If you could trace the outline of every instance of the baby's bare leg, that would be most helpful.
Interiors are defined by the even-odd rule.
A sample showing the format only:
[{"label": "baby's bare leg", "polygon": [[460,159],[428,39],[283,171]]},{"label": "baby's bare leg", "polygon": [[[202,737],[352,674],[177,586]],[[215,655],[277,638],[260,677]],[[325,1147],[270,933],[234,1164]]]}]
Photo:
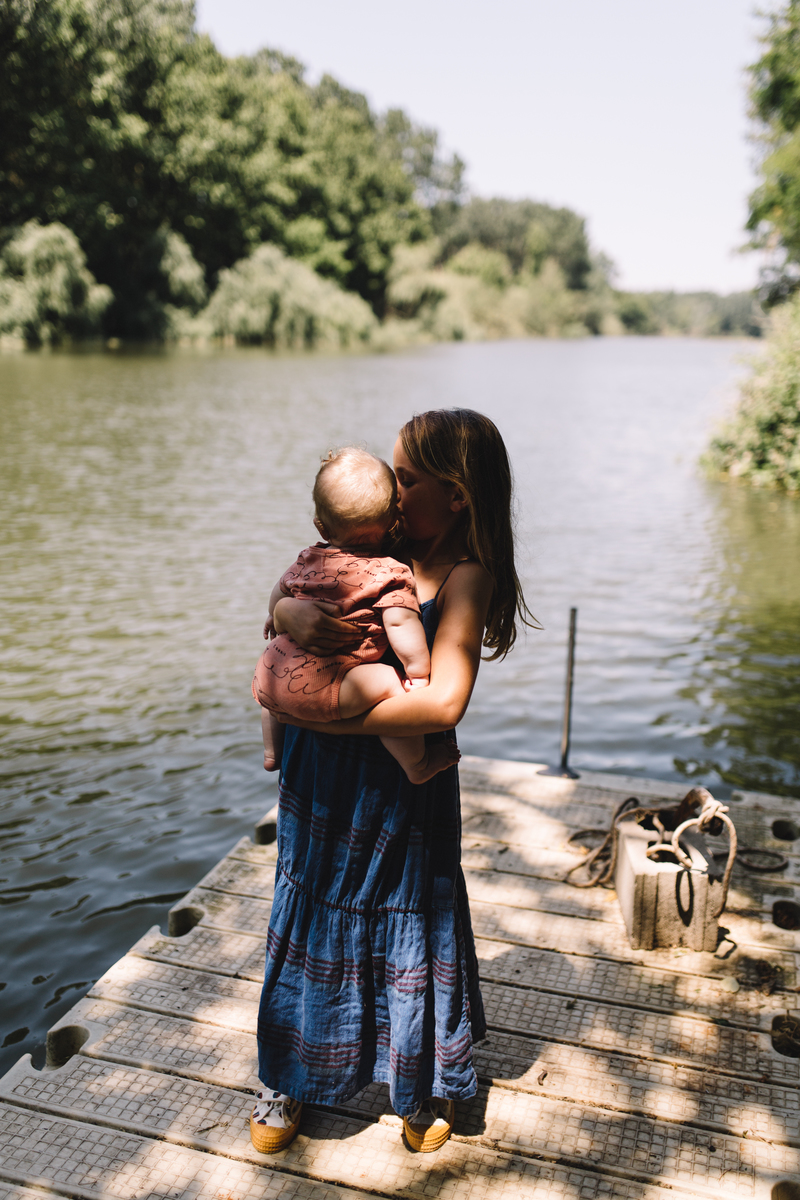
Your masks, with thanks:
[{"label": "baby's bare leg", "polygon": [[460,761],[460,752],[454,742],[436,743],[427,747],[423,735],[409,737],[381,737],[381,742],[402,768],[410,781],[415,784],[424,783],[438,773]]},{"label": "baby's bare leg", "polygon": [[[339,709],[341,718],[346,719],[359,715],[383,700],[404,694],[397,672],[386,664],[362,664],[349,671],[342,682],[339,694]],[[412,783],[423,783],[439,772],[459,761],[460,753],[453,742],[437,743],[427,748],[423,735],[408,737],[381,737],[382,743],[398,762]]]},{"label": "baby's bare leg", "polygon": [[284,728],[267,709],[262,707],[261,712],[262,734],[264,749],[264,769],[268,771],[274,771],[280,768],[284,737]]},{"label": "baby's bare leg", "polygon": [[385,663],[359,664],[351,669],[343,679],[339,693],[339,715],[341,719],[349,719],[365,712],[383,700],[404,694],[398,675],[394,668]]}]

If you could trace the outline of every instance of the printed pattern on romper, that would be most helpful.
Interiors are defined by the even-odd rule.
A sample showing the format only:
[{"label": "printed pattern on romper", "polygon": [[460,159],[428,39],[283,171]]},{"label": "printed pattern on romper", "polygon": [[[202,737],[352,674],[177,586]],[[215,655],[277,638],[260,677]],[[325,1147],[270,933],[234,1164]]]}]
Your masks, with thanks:
[{"label": "printed pattern on romper", "polygon": [[305,651],[286,633],[271,639],[257,665],[253,685],[254,697],[265,707],[307,719],[330,720],[338,716],[338,689],[345,674],[357,664],[379,662],[389,644],[378,610],[389,607],[402,607],[420,613],[413,576],[408,567],[391,558],[356,556],[330,546],[316,545],[302,551],[297,561],[281,578],[280,585],[285,594],[297,598],[324,600],[339,605],[341,617],[353,625],[356,644],[343,653],[320,657]]}]

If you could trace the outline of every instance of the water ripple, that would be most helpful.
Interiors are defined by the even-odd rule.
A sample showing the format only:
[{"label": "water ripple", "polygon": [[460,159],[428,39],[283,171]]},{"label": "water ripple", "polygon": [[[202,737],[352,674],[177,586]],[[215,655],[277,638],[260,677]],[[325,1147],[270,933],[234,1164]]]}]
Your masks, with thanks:
[{"label": "water ripple", "polygon": [[800,795],[797,668],[800,661],[800,505],[797,500],[706,483],[694,466],[711,424],[733,395],[741,344],[673,339],[597,339],[435,347],[387,357],[275,357],[261,351],[111,355],[23,355],[0,358],[2,526],[0,530],[3,797],[0,801],[0,899],[15,916],[0,927],[4,972],[1,1071],[40,1041],[46,1028],[246,831],[275,800],[275,784],[260,768],[258,713],[248,693],[267,597],[277,575],[312,538],[310,488],[320,454],[333,445],[361,440],[388,457],[399,425],[415,410],[460,403],[490,413],[508,438],[519,486],[519,530],[524,586],[545,630],[527,635],[506,662],[483,667],[459,740],[467,752],[552,761],[557,757],[568,607],[580,607],[573,760],[588,767],[706,783],[723,794],[735,784]]}]

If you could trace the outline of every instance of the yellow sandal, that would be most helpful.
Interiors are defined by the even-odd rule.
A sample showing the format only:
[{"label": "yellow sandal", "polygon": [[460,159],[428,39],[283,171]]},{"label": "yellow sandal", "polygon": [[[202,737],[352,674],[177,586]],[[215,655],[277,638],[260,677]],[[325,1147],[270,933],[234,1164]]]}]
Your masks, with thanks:
[{"label": "yellow sandal", "polygon": [[426,1153],[438,1150],[451,1136],[454,1120],[454,1104],[452,1100],[433,1097],[423,1102],[412,1116],[403,1118],[404,1133],[409,1146],[416,1151]]},{"label": "yellow sandal", "polygon": [[291,1143],[299,1130],[303,1104],[280,1092],[262,1087],[256,1094],[256,1102],[250,1118],[250,1133],[252,1144],[258,1152],[266,1154],[275,1153],[284,1149]]}]

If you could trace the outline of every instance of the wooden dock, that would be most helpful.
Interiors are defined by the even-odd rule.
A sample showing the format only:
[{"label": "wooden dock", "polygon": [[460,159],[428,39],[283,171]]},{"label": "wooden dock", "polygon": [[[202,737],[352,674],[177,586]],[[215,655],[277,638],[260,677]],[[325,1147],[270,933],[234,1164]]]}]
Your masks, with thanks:
[{"label": "wooden dock", "polygon": [[481,1090],[473,1101],[458,1105],[454,1137],[435,1155],[416,1155],[405,1147],[384,1086],[372,1085],[348,1103],[329,1110],[306,1105],[300,1134],[290,1148],[275,1156],[258,1155],[250,1145],[248,1123],[256,1080],[255,1026],[277,847],[244,839],[172,910],[168,937],[155,927],[106,973],[48,1035],[49,1066],[37,1072],[26,1055],[0,1082],[0,1200],[43,1200],[44,1194],[100,1200],[362,1200],[369,1196],[485,1200],[525,1198],[667,1200],[694,1197],[800,1200],[800,1058],[775,1050],[772,1023],[798,1012],[798,933],[774,925],[773,904],[781,899],[791,913],[800,881],[800,841],[774,837],[798,832],[790,800],[741,792],[730,806],[742,842],[783,852],[790,863],[782,872],[754,875],[736,866],[724,924],[728,931],[716,954],[631,950],[613,891],[571,888],[562,878],[576,859],[566,840],[576,828],[607,827],[615,806],[628,795],[675,801],[687,790],[679,785],[585,772],[577,782],[541,776],[536,765],[469,758],[462,761],[463,853],[490,1032],[475,1054]]}]

